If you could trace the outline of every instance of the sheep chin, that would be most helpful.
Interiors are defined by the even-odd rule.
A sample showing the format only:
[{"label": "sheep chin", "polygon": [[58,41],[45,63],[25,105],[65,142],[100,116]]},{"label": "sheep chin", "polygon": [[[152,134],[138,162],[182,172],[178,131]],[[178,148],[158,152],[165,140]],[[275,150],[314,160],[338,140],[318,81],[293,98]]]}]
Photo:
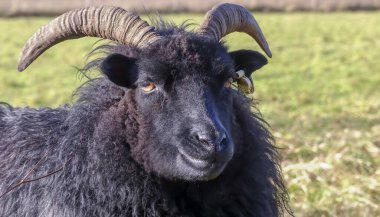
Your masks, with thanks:
[{"label": "sheep chin", "polygon": [[197,159],[185,154],[179,153],[176,158],[176,165],[179,172],[179,178],[189,181],[209,181],[217,178],[223,172],[229,161],[225,162],[216,162]]}]

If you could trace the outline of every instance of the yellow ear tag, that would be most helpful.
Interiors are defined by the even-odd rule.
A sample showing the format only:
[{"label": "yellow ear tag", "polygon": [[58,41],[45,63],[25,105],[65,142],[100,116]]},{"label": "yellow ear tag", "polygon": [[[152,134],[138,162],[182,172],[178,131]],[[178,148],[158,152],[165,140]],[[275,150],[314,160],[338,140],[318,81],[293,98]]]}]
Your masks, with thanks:
[{"label": "yellow ear tag", "polygon": [[244,70],[240,70],[236,72],[237,78],[238,88],[246,94],[250,94],[254,92],[254,87],[252,81],[247,77],[246,76]]}]

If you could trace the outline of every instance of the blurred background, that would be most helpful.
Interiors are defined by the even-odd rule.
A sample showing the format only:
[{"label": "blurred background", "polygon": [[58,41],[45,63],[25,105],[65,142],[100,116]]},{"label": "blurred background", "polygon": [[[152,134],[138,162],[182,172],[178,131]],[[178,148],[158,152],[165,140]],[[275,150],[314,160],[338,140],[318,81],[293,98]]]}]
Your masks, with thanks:
[{"label": "blurred background", "polygon": [[[273,58],[269,60],[269,64],[252,75],[256,85],[256,92],[251,96],[259,101],[258,107],[269,124],[283,155],[283,171],[289,191],[291,203],[296,216],[380,216],[380,10],[380,0],[256,0],[248,1],[230,0],[236,3],[243,4],[253,12],[267,38],[273,53]],[[169,1],[159,0],[111,0],[107,1],[85,0],[0,0],[0,100],[15,106],[46,107],[53,107],[74,102],[73,91],[87,80],[77,70],[85,65],[87,52],[105,42],[90,38],[67,41],[55,46],[45,53],[23,73],[18,73],[16,69],[19,53],[26,40],[40,27],[57,15],[74,8],[103,4],[120,6],[139,13],[159,12],[166,18],[179,24],[189,19],[192,23],[200,24],[205,12],[220,0]],[[251,49],[260,50],[254,41],[244,34],[234,33],[225,39],[230,50],[243,49]]]},{"label": "blurred background", "polygon": [[[125,9],[132,10],[139,12],[149,12],[153,11],[168,12],[202,12],[206,11],[215,4],[224,1],[216,0],[193,0],[189,1],[179,0],[67,0],[63,1],[51,0],[0,0],[0,14],[4,16],[31,15],[54,15],[59,14],[70,9],[94,5],[101,5],[103,4],[121,6]],[[380,8],[380,0],[231,0],[226,2],[237,3],[245,6],[250,9],[266,11],[326,11],[349,10],[375,10]]]}]

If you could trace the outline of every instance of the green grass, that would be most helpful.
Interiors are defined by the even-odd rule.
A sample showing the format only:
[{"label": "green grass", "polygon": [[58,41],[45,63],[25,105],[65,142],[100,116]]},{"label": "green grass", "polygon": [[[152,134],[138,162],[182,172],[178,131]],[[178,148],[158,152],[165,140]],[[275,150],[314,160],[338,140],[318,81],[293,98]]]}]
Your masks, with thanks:
[{"label": "green grass", "polygon": [[[274,14],[256,14],[257,18],[270,44],[274,56],[268,65],[253,76],[256,86],[254,97],[260,101],[259,107],[264,117],[271,125],[279,147],[282,147],[284,174],[290,194],[291,204],[297,216],[380,216],[380,47],[380,12],[319,14],[314,13]],[[47,22],[51,18],[0,19],[0,100],[16,106],[55,106],[73,102],[72,93],[85,79],[80,80],[76,68],[84,66],[84,57],[98,39],[82,39],[70,41],[57,45],[44,54],[23,73],[16,73],[17,59],[22,45],[37,28]],[[237,33],[227,37],[226,41],[232,50],[243,48],[259,49],[247,35]],[[177,23],[192,17],[196,23],[201,19],[201,15],[170,15]]]}]

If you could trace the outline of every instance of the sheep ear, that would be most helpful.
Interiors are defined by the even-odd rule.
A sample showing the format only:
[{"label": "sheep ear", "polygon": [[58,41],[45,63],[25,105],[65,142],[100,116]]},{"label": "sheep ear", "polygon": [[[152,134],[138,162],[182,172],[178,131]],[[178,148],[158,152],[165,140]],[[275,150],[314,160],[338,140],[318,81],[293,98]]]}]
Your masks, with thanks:
[{"label": "sheep ear", "polygon": [[121,86],[129,88],[133,88],[134,87],[138,77],[138,71],[136,63],[137,60],[133,58],[127,57],[123,55],[119,54],[112,54],[105,58],[101,64],[100,69],[103,73],[105,75],[109,78],[109,80],[118,85]]},{"label": "sheep ear", "polygon": [[243,70],[245,74],[246,77],[250,78],[252,73],[268,63],[267,59],[260,53],[256,51],[248,50],[240,50],[232,52],[229,53],[230,55],[234,61],[235,65],[235,69],[236,71]]},{"label": "sheep ear", "polygon": [[250,94],[254,92],[254,87],[253,82],[251,78],[252,73],[268,63],[267,59],[263,56],[263,55],[256,51],[248,50],[240,50],[232,52],[229,53],[232,58],[234,61],[236,76],[235,81],[237,81],[238,87],[242,91],[247,94]]}]

